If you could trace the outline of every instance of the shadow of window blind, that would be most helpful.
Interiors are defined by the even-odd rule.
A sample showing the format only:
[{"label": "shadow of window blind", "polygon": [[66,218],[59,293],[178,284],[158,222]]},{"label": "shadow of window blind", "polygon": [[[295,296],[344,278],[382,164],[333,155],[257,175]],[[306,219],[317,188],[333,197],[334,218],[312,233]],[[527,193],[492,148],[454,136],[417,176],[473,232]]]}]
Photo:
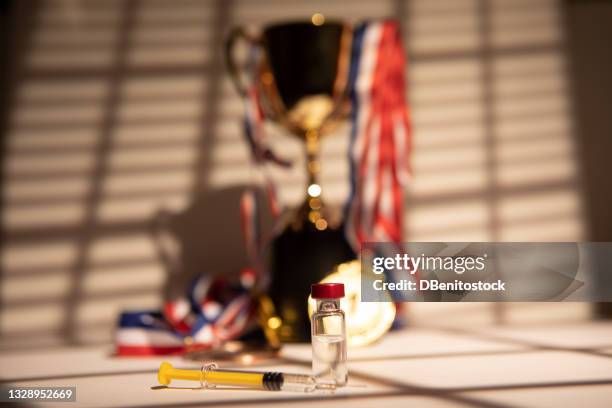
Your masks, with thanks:
[{"label": "shadow of window blind", "polygon": [[[307,1],[258,0],[254,1],[46,1],[40,2],[29,35],[6,143],[3,225],[7,240],[2,248],[1,346],[7,348],[107,342],[117,313],[124,308],[158,307],[164,276],[148,232],[150,218],[161,208],[181,211],[199,191],[249,183],[256,178],[240,131],[241,105],[225,73],[219,47],[229,26],[236,24],[258,24],[281,19],[308,18],[314,11],[355,22],[365,19],[390,16],[401,20],[409,59],[409,94],[414,131],[412,164],[413,178],[407,196],[405,239],[413,241],[480,241],[581,240],[583,230],[564,56],[564,42],[558,0],[521,0]],[[346,125],[324,140],[322,184],[327,201],[340,206],[347,195]],[[288,171],[273,170],[284,204],[296,205],[303,197],[305,179],[301,144],[272,124],[268,125],[269,138],[296,164]],[[215,237],[212,229],[202,231],[202,246]]]}]

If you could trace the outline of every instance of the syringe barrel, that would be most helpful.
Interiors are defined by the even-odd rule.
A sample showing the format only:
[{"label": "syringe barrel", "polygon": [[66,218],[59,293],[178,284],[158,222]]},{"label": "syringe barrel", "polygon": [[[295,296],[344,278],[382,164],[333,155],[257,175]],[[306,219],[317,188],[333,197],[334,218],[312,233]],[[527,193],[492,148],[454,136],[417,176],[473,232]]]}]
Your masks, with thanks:
[{"label": "syringe barrel", "polygon": [[222,385],[237,386],[251,388],[259,388],[271,391],[280,391],[311,392],[317,388],[316,380],[313,376],[305,374],[297,374],[277,372],[244,372],[218,369],[214,369],[204,374],[205,381],[210,385]]},{"label": "syringe barrel", "polygon": [[312,392],[316,390],[317,385],[316,381],[314,377],[310,375],[298,374],[282,373],[282,384],[279,389],[284,391],[305,392]]}]

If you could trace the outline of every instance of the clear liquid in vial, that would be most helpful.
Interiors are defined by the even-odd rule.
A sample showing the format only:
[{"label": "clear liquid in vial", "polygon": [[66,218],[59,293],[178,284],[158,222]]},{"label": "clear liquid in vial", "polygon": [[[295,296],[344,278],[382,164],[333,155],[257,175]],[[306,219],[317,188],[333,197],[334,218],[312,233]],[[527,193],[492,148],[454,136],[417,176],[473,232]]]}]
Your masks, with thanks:
[{"label": "clear liquid in vial", "polygon": [[348,369],[346,363],[346,342],[344,337],[340,335],[315,335],[312,337],[313,357],[313,373],[319,383],[332,383],[341,386],[346,385],[348,377]]}]

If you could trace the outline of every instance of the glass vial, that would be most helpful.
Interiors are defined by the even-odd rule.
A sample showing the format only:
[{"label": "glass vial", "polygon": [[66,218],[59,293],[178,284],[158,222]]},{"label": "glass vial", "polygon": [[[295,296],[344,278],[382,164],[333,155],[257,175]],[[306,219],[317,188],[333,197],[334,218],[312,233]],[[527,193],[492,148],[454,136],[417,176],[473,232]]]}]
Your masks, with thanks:
[{"label": "glass vial", "polygon": [[312,284],[311,291],[311,297],[316,300],[316,308],[311,317],[312,364],[313,374],[319,384],[333,384],[337,386],[345,386],[348,378],[346,339],[345,315],[340,306],[340,300],[344,295],[344,284],[338,283]]}]

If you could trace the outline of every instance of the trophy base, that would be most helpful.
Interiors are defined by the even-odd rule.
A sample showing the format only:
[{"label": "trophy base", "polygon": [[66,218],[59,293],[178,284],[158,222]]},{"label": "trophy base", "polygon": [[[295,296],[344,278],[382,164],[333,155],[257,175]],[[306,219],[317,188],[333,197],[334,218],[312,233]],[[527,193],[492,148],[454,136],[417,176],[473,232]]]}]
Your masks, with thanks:
[{"label": "trophy base", "polygon": [[355,259],[356,255],[345,237],[343,225],[319,230],[310,222],[301,218],[298,229],[295,222],[287,224],[282,232],[272,241],[270,267],[272,278],[269,294],[283,323],[278,332],[281,342],[310,342],[310,321],[308,313],[308,300],[311,284],[318,282],[331,273],[338,264]]}]

